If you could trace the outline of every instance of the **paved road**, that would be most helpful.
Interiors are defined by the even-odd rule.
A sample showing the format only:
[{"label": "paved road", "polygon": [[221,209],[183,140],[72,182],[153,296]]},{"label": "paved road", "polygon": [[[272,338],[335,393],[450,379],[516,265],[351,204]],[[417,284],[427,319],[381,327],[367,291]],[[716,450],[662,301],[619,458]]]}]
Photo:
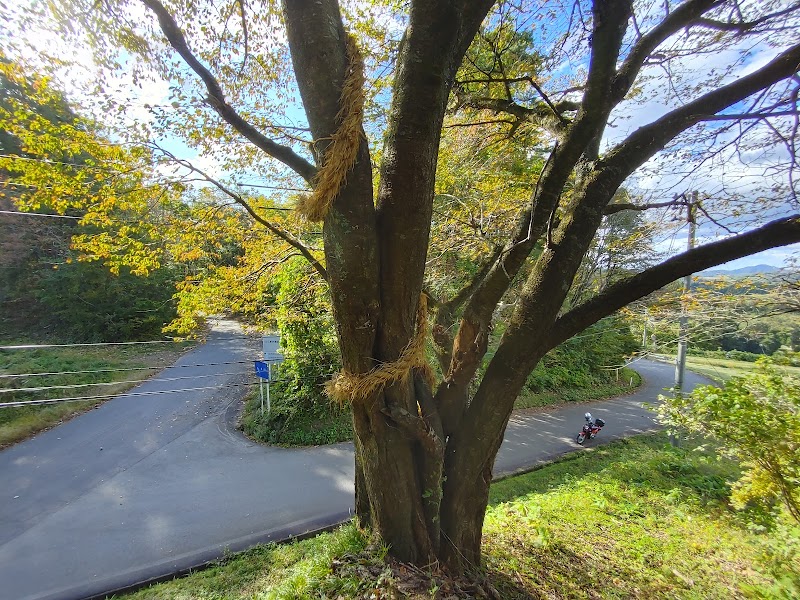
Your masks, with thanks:
[{"label": "paved road", "polygon": [[[246,440],[232,425],[240,387],[148,396],[120,396],[85,415],[0,453],[0,600],[78,599],[100,594],[205,563],[230,550],[240,550],[260,542],[282,539],[346,519],[353,507],[353,463],[351,443],[296,450],[263,447]],[[635,365],[647,381],[635,395],[609,401],[542,411],[526,411],[513,415],[494,470],[500,475],[522,470],[577,448],[574,439],[586,410],[604,418],[608,425],[591,445],[654,428],[652,418],[641,402],[652,401],[671,380],[673,367],[642,361]],[[242,365],[220,365],[253,359],[258,342],[242,338],[230,323],[220,322],[206,344],[183,356],[175,366],[133,391],[138,392],[243,383]],[[177,376],[204,376],[188,386],[185,380],[166,382],[157,380]],[[690,386],[699,380],[690,375]]]}]

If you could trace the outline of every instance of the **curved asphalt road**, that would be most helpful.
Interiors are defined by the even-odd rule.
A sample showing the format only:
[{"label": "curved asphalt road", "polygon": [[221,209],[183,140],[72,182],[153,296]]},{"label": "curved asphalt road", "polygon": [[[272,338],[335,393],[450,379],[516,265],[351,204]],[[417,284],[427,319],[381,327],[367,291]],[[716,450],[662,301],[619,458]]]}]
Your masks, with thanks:
[{"label": "curved asphalt road", "polygon": [[[353,505],[353,451],[350,443],[295,450],[265,447],[250,442],[234,429],[235,411],[245,386],[167,394],[119,397],[67,423],[0,453],[0,600],[77,599],[91,597],[193,567],[260,542],[283,539],[348,519]],[[522,411],[513,415],[495,466],[496,476],[523,470],[579,448],[573,441],[587,409],[608,422],[599,438],[586,443],[590,446],[655,428],[651,414],[641,404],[654,401],[663,388],[671,386],[674,367],[640,360],[635,366],[647,381],[635,394],[614,400],[535,411]],[[213,328],[207,343],[184,355],[176,364],[131,393],[195,387],[229,386],[253,381],[248,364],[227,364],[258,358],[258,340],[243,337],[233,323],[221,321]],[[703,380],[687,373],[689,387]],[[177,377],[203,377],[166,382],[158,379]]]}]

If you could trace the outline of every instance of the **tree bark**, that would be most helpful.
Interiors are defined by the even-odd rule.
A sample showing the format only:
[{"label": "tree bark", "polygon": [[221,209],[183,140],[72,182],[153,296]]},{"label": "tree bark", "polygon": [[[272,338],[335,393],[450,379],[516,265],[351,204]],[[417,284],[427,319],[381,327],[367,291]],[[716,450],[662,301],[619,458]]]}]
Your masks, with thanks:
[{"label": "tree bark", "polygon": [[[377,364],[396,361],[416,331],[417,309],[427,251],[437,154],[443,117],[452,81],[463,54],[492,2],[413,2],[411,8],[410,25],[400,52],[376,211],[372,207],[370,162],[365,142],[355,167],[324,223],[326,262],[345,371],[364,374]],[[423,562],[437,557],[439,523],[437,518],[444,445],[433,424],[439,421],[434,405],[412,378],[407,378],[366,399],[354,399],[352,406],[359,468],[363,474],[364,490],[356,490],[362,508],[364,491],[368,495],[372,525],[402,561]],[[335,132],[338,99],[346,67],[343,28],[336,1],[285,1],[287,32],[298,83],[315,140],[323,140]],[[317,145],[324,155],[324,142]]]},{"label": "tree bark", "polygon": [[[371,162],[366,139],[362,138],[357,160],[333,204],[323,225],[323,237],[328,278],[343,368],[352,373],[367,373],[374,365],[373,356],[380,312],[379,269],[378,244],[373,202]],[[342,85],[348,68],[344,29],[336,0],[292,0],[284,3],[287,35],[292,51],[293,65],[315,143],[316,155],[323,157],[331,135],[336,131]],[[362,523],[371,523],[371,513],[367,483],[371,474],[368,468],[370,446],[356,442],[356,480],[357,516]],[[363,430],[368,420],[363,410],[353,409],[354,431]]]}]

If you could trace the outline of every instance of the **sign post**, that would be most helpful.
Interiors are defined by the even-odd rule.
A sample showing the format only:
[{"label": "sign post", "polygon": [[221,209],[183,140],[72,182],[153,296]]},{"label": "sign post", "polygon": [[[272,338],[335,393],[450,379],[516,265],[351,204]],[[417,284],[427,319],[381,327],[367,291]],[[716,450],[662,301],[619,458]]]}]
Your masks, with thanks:
[{"label": "sign post", "polygon": [[279,363],[283,361],[285,357],[279,352],[280,340],[280,335],[266,335],[262,337],[263,361],[255,361],[255,370],[260,382],[261,408],[261,414],[264,415],[264,395],[263,382],[266,381],[266,394],[267,416],[271,411],[270,400],[271,367],[272,363]]},{"label": "sign post", "polygon": [[269,416],[270,410],[269,386],[270,378],[270,367],[269,363],[262,361],[254,361],[255,369],[255,373],[259,378],[261,405],[261,414],[264,415],[264,394],[263,383],[265,379],[267,383],[267,413]]},{"label": "sign post", "polygon": [[[266,392],[267,412],[268,417],[271,413],[270,394],[270,380],[271,378],[270,365],[271,364],[267,363],[267,379]],[[262,397],[262,416],[263,414],[263,395]]]}]

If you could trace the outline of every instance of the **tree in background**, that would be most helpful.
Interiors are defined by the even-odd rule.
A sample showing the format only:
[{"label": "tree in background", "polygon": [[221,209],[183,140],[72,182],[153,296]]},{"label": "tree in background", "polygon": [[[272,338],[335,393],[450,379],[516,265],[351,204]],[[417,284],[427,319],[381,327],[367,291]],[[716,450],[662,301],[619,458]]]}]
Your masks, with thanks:
[{"label": "tree in background", "polygon": [[733,377],[721,389],[715,386],[700,386],[689,395],[664,398],[659,410],[660,417],[665,424],[685,429],[704,438],[711,438],[718,443],[720,452],[740,460],[744,470],[741,479],[734,484],[733,503],[741,507],[752,501],[770,503],[776,499],[783,502],[794,519],[800,522],[800,381],[760,358],[756,373],[745,377]]},{"label": "tree in background", "polygon": [[[35,213],[31,216],[0,214],[0,270],[5,336],[34,331],[57,340],[88,341],[117,341],[155,337],[175,315],[173,297],[177,271],[160,263],[163,249],[154,236],[153,219],[158,217],[158,196],[166,191],[146,186],[141,170],[141,150],[127,151],[104,138],[92,123],[78,116],[48,78],[27,74],[19,65],[4,58],[0,60],[0,175],[2,191],[0,206],[11,214],[22,209]],[[48,213],[64,218],[36,217]],[[114,236],[105,228],[114,224]]]},{"label": "tree in background", "polygon": [[[147,0],[103,3],[76,0],[49,4],[54,13],[23,15],[25,27],[55,19],[65,25],[63,34],[91,42],[98,60],[111,69],[131,55],[135,78],[151,68],[172,83],[170,108],[154,108],[154,132],[169,131],[218,160],[233,182],[247,172],[273,176],[274,185],[313,189],[298,205],[307,219],[322,223],[324,264],[314,245],[276,225],[248,197],[228,188],[230,199],[308,260],[329,286],[343,370],[330,384],[330,395],[351,405],[355,435],[357,511],[383,538],[397,558],[425,565],[437,560],[456,573],[480,564],[481,531],[493,466],[516,396],[545,353],[622,307],[687,274],[762,250],[800,241],[800,227],[788,176],[763,196],[754,191],[711,208],[752,227],[623,276],[593,296],[565,305],[574,279],[606,215],[623,209],[611,203],[621,186],[641,169],[694,171],[749,146],[761,154],[778,180],[796,166],[791,144],[799,47],[788,32],[797,26],[799,6],[776,1],[746,4],[721,0],[686,0],[655,7],[614,0],[570,4],[452,0],[341,4],[333,0],[297,0],[252,6],[236,1],[210,4]],[[439,362],[446,365],[442,381],[433,380],[423,352],[428,320],[424,286],[436,196],[437,156],[448,110],[479,123],[493,122],[499,135],[512,136],[528,127],[536,131],[525,154],[544,159],[529,183],[530,195],[516,198],[512,225],[455,294],[435,299]],[[495,353],[484,365],[496,309],[513,287],[517,294]],[[664,101],[620,135],[610,129],[635,103]],[[307,121],[289,107],[299,95]],[[753,63],[747,50],[760,44],[764,50]],[[721,65],[692,60],[702,56],[720,57]],[[770,152],[776,143],[787,145],[785,154]],[[117,97],[115,106],[127,107],[128,97]],[[784,215],[765,223],[764,214]],[[629,211],[649,208],[631,203]]]},{"label": "tree in background", "polygon": [[787,292],[783,278],[770,273],[759,276],[738,277],[702,274],[694,278],[690,292],[684,296],[682,287],[674,284],[632,305],[626,310],[645,350],[657,352],[674,352],[679,334],[677,323],[683,307],[687,307],[689,316],[688,338],[690,352],[699,353],[711,351],[725,353],[731,358],[755,361],[758,355],[773,355],[782,348],[789,351],[797,351],[796,337],[800,331],[800,319],[790,308],[791,297]]}]

